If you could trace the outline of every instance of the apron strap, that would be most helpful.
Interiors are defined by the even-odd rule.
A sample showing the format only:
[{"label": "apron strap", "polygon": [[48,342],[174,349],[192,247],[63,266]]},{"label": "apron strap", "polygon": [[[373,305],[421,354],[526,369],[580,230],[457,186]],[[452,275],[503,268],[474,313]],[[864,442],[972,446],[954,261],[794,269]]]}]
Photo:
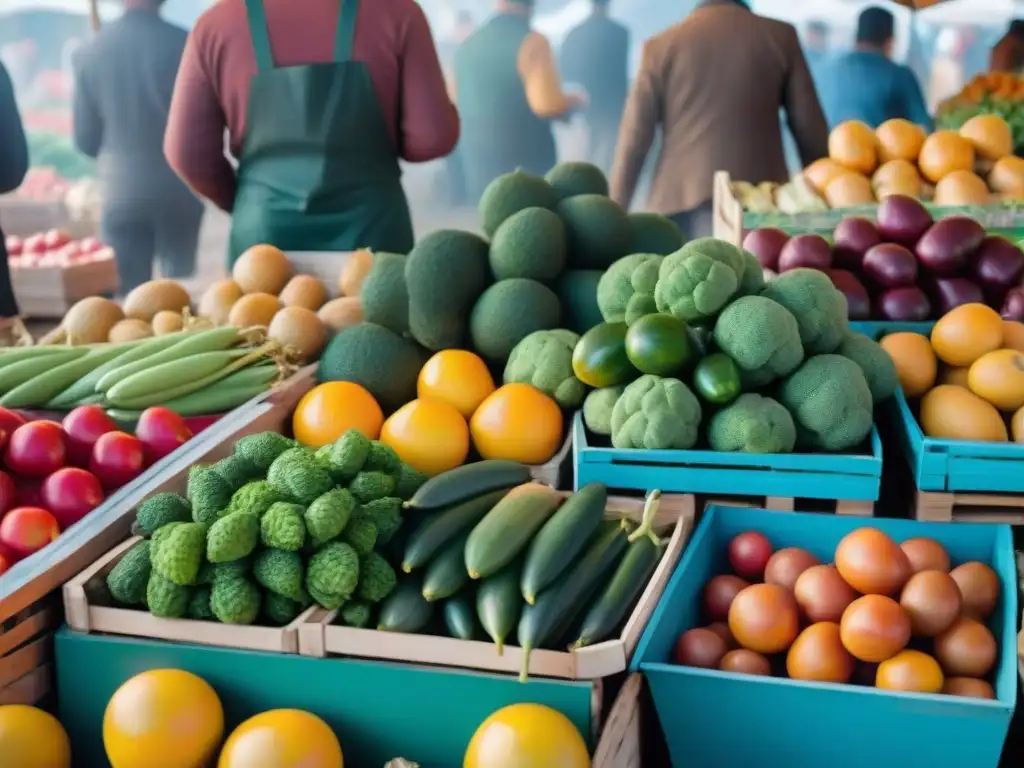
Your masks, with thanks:
[{"label": "apron strap", "polygon": [[359,0],[341,0],[335,46],[335,62],[345,62],[351,60],[357,15],[358,17]]},{"label": "apron strap", "polygon": [[257,71],[262,72],[273,70],[275,66],[272,53],[264,7],[263,0],[245,0],[250,34],[255,54],[257,66]]}]

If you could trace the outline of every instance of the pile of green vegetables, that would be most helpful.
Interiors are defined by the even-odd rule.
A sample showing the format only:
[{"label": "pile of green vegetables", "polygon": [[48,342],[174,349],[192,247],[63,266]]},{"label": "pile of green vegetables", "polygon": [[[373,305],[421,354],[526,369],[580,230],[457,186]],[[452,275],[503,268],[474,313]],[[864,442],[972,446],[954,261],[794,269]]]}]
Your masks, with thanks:
[{"label": "pile of green vegetables", "polygon": [[128,551],[107,576],[106,585],[115,604],[149,609],[153,615],[165,618],[187,618],[243,625],[262,623],[277,626],[287,624],[314,603],[338,613],[343,622],[354,627],[369,627],[373,606],[387,597],[397,585],[396,573],[382,551],[403,526],[403,499],[410,498],[426,479],[403,463],[390,448],[351,429],[335,442],[315,451],[273,431],[246,436],[237,442],[231,455],[211,465],[196,465],[189,473],[186,496],[168,492],[152,496],[137,508],[135,530],[146,538]]},{"label": "pile of green vegetables", "polygon": [[60,178],[71,180],[94,177],[96,173],[95,161],[87,157],[77,150],[68,138],[55,133],[43,131],[28,132],[27,141],[31,167],[52,167]]},{"label": "pile of green vegetables", "polygon": [[937,129],[958,130],[971,118],[985,114],[994,114],[1003,118],[1010,127],[1013,138],[1013,143],[1016,150],[1024,149],[1024,102],[1014,99],[998,99],[988,95],[976,103],[958,99],[952,99],[940,105],[936,115],[936,125]]}]

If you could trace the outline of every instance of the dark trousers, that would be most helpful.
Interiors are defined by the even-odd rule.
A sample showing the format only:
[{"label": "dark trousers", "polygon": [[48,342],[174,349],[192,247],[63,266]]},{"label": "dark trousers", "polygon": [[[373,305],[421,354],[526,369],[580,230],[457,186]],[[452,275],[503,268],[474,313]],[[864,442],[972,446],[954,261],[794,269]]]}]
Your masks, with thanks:
[{"label": "dark trousers", "polygon": [[19,312],[12,288],[11,279],[8,262],[8,256],[5,244],[5,237],[2,230],[0,230],[0,318],[8,318],[17,316]]},{"label": "dark trousers", "polygon": [[678,225],[686,241],[712,236],[713,226],[713,203],[709,201],[689,211],[680,212],[669,217]]},{"label": "dark trousers", "polygon": [[107,206],[102,215],[101,226],[102,240],[114,249],[120,280],[120,293],[125,293],[154,277],[154,265],[158,260],[161,277],[180,279],[189,277],[195,273],[199,233],[203,212],[203,204],[191,200],[186,203],[170,203],[162,206],[158,203],[116,204]]}]

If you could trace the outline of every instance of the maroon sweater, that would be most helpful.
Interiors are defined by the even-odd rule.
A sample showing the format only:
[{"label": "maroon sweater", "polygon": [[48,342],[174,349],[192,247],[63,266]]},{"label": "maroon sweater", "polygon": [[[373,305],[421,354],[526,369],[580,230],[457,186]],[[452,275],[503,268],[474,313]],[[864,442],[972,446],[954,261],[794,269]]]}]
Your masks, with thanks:
[{"label": "maroon sweater", "polygon": [[[227,127],[231,152],[237,157],[243,144],[250,81],[257,71],[244,0],[219,0],[199,18],[189,37],[177,77],[164,144],[165,155],[172,168],[197,193],[228,212],[233,208],[237,176],[224,154],[224,132]],[[427,20],[415,0],[361,0],[359,7],[352,58],[366,63],[397,154],[409,162],[426,162],[451,153],[459,137],[459,117],[449,97]],[[278,67],[328,62],[332,59],[340,0],[264,0],[273,56]]]}]

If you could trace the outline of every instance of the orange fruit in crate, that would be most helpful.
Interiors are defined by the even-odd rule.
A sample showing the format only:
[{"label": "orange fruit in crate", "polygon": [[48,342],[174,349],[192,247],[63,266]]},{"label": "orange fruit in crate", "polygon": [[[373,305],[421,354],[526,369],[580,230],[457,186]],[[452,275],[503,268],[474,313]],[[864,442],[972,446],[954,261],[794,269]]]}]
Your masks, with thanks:
[{"label": "orange fruit in crate", "polygon": [[919,397],[926,392],[934,385],[937,371],[937,364],[935,354],[927,338],[917,333],[899,332],[885,335],[879,343],[890,356],[895,366],[904,394],[909,398]]},{"label": "orange fruit in crate", "polygon": [[1014,349],[1024,353],[1024,324],[1018,321],[1008,320],[1003,320],[1003,334],[1002,347],[1006,349]]},{"label": "orange fruit in crate", "polygon": [[1000,349],[985,354],[971,365],[968,375],[968,387],[972,392],[990,403],[1000,410],[1013,412],[1024,406],[1024,353],[1009,349]]},{"label": "orange fruit in crate", "polygon": [[923,176],[928,180],[935,183],[954,171],[972,171],[974,166],[974,150],[972,144],[955,131],[949,130],[940,130],[934,132],[925,139],[918,160],[918,166]]},{"label": "orange fruit in crate", "polygon": [[404,405],[388,418],[381,429],[380,440],[393,449],[404,462],[423,474],[433,476],[454,468],[464,463],[469,451],[469,429],[465,419],[453,406],[440,400],[418,399]]},{"label": "orange fruit in crate", "polygon": [[871,174],[878,164],[877,141],[874,131],[864,122],[852,120],[838,124],[831,132],[828,141],[828,157],[848,169],[863,174]]},{"label": "orange fruit in crate", "polygon": [[855,660],[842,645],[839,625],[833,622],[820,622],[811,625],[801,632],[788,650],[786,661],[787,673],[791,679],[835,683],[847,683],[852,677],[855,670]]},{"label": "orange fruit in crate", "polygon": [[158,669],[144,672],[128,680],[114,693],[107,706],[103,720],[103,738],[108,760],[113,768],[151,768],[157,755],[161,768],[193,768],[213,760],[222,738],[224,727],[223,709],[217,694],[208,683],[194,674],[179,669]]},{"label": "orange fruit in crate", "polygon": [[928,436],[941,439],[995,442],[1005,442],[1009,439],[1006,426],[1000,413],[988,402],[962,387],[950,385],[940,385],[931,390],[920,401],[920,423],[923,433]]},{"label": "orange fruit in crate", "polygon": [[565,715],[547,706],[529,703],[510,705],[496,711],[482,723],[472,737],[463,760],[463,768],[569,768],[589,768],[591,763],[586,744],[578,729]]},{"label": "orange fruit in crate", "polygon": [[294,438],[303,444],[315,448],[334,442],[349,429],[355,429],[371,439],[378,439],[384,419],[382,410],[373,396],[359,384],[342,381],[331,381],[318,385],[305,394],[296,406],[292,420]]},{"label": "orange fruit in crate", "polygon": [[71,768],[71,753],[69,737],[58,720],[46,712],[35,707],[23,705],[0,706],[0,765],[22,768]]},{"label": "orange fruit in crate", "polygon": [[971,303],[959,306],[947,313],[936,322],[931,333],[931,344],[938,358],[949,365],[957,367],[969,366],[984,354],[1001,348],[1003,340],[1003,320],[997,311],[983,304]]},{"label": "orange fruit in crate", "polygon": [[924,130],[918,125],[908,120],[900,118],[894,118],[884,122],[875,129],[875,133],[878,144],[879,159],[882,164],[895,160],[903,160],[915,163],[926,136]]},{"label": "orange fruit in crate", "polygon": [[344,760],[340,742],[328,724],[315,715],[301,710],[279,709],[257,714],[239,725],[230,735],[224,745],[217,764],[217,768],[343,768]]},{"label": "orange fruit in crate", "polygon": [[931,655],[915,650],[904,650],[887,660],[880,663],[876,672],[876,687],[889,690],[924,693],[938,693],[943,690],[944,677],[941,667]]},{"label": "orange fruit in crate", "polygon": [[557,452],[563,440],[563,419],[561,410],[556,402],[546,394],[527,384],[513,383],[502,386],[483,401],[471,419],[470,428],[474,445],[484,459],[506,459],[530,465],[541,464],[551,459]]},{"label": "orange fruit in crate", "polygon": [[477,354],[464,350],[450,349],[438,352],[431,357],[420,371],[417,383],[417,396],[422,399],[430,398],[446,402],[460,412],[464,418],[468,420],[483,400],[495,390],[495,384],[485,362]]},{"label": "orange fruit in crate", "polygon": [[1013,135],[1010,127],[1004,118],[995,114],[979,114],[969,119],[961,127],[958,134],[971,143],[977,156],[991,161],[995,161],[1012,154],[1014,147]]},{"label": "orange fruit in crate", "polygon": [[790,590],[775,584],[755,584],[745,588],[736,595],[729,607],[728,622],[729,630],[740,646],[763,654],[773,654],[787,650],[797,636],[799,629],[799,613],[797,603]]}]

